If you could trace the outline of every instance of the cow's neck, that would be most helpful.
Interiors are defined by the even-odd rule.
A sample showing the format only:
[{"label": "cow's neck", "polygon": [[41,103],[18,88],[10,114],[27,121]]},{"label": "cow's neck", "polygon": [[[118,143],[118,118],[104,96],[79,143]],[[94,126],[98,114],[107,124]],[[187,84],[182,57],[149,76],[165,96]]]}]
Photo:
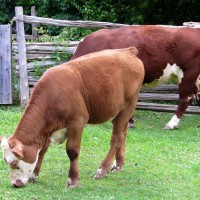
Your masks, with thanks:
[{"label": "cow's neck", "polygon": [[37,106],[31,105],[32,106],[28,106],[20,121],[14,134],[13,137],[15,137],[23,142],[24,144],[31,145],[36,144],[40,149],[46,142],[46,141],[48,138],[49,131],[47,127],[47,117],[48,113],[46,111],[46,107],[44,106],[45,107],[42,106],[38,108]]}]

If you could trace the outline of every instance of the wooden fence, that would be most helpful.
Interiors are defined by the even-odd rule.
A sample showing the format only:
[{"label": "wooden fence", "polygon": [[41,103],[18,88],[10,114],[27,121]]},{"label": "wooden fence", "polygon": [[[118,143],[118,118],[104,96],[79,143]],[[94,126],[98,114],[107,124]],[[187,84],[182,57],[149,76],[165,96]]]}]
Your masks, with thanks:
[{"label": "wooden fence", "polygon": [[11,59],[11,26],[9,25],[0,25],[0,46],[1,44],[0,51],[0,104],[12,104],[12,73],[11,68],[12,70]]},{"label": "wooden fence", "polygon": [[[34,23],[48,25],[64,26],[68,26],[90,28],[114,28],[124,26],[128,26],[124,24],[116,24],[104,22],[78,21],[61,20],[57,20],[32,16],[23,15],[23,11],[22,7],[16,7],[16,15],[14,19],[17,25],[17,44],[13,44],[13,52],[14,54],[13,59],[18,59],[17,70],[19,71],[20,81],[20,93],[21,105],[25,106],[28,102],[30,93],[37,80],[41,77],[37,76],[33,76],[31,73],[34,67],[37,66],[43,67],[57,64],[55,55],[53,56],[54,52],[62,54],[68,53],[73,54],[79,42],[66,42],[58,45],[50,42],[46,43],[26,43],[24,29],[24,23]],[[139,96],[139,101],[136,108],[143,109],[148,109],[160,111],[166,111],[171,112],[177,110],[177,103],[171,104],[167,104],[165,102],[178,101],[178,89],[176,85],[162,85],[156,88],[143,88]],[[189,113],[200,113],[199,107],[195,106],[189,106],[186,112]],[[159,103],[151,103],[155,101],[159,101]],[[65,62],[65,60],[61,61],[59,62]],[[165,103],[161,103],[163,100]],[[191,23],[188,24],[191,26]],[[148,102],[145,101],[148,100]]]}]

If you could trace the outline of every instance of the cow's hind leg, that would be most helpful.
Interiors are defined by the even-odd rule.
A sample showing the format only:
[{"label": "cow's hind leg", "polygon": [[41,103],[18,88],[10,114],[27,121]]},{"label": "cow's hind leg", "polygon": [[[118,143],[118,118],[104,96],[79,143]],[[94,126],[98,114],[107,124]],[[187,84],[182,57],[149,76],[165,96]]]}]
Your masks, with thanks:
[{"label": "cow's hind leg", "polygon": [[123,134],[124,132],[124,138],[123,138],[121,147],[116,151],[115,160],[112,166],[111,171],[114,172],[120,172],[122,169],[122,167],[125,163],[125,145],[126,141],[127,131],[128,126],[127,125],[124,129]]},{"label": "cow's hind leg", "polygon": [[78,186],[78,182],[80,178],[80,176],[78,164],[78,159],[80,152],[81,137],[84,126],[86,123],[81,117],[80,119],[75,121],[71,122],[67,128],[67,136],[66,151],[70,161],[70,167],[68,175],[67,187],[72,188],[74,188]]},{"label": "cow's hind leg", "polygon": [[133,110],[134,107],[132,106],[130,107],[128,107],[124,110],[119,113],[113,121],[113,129],[110,144],[110,148],[108,152],[108,153],[98,169],[94,178],[97,179],[104,178],[110,170],[114,157],[116,157],[115,166],[114,168],[113,166],[113,171],[121,171],[122,165],[124,164],[124,160],[125,144],[128,126],[128,122],[132,114]]}]

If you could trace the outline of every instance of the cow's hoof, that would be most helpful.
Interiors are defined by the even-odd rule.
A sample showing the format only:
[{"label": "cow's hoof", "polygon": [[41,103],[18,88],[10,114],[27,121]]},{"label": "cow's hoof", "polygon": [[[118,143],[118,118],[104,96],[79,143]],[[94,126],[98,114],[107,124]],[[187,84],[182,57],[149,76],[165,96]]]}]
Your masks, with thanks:
[{"label": "cow's hoof", "polygon": [[116,160],[115,160],[112,166],[111,171],[112,172],[121,172],[122,170],[123,169],[119,166],[117,166]]},{"label": "cow's hoof", "polygon": [[107,174],[105,170],[101,169],[98,169],[94,177],[94,179],[100,179],[105,178]]},{"label": "cow's hoof", "polygon": [[167,125],[162,129],[167,130],[173,130],[173,128]]},{"label": "cow's hoof", "polygon": [[128,126],[128,128],[134,128],[135,126],[135,124],[131,122],[131,124],[129,121]]},{"label": "cow's hoof", "polygon": [[122,168],[117,166],[111,168],[111,172],[121,172],[122,170]]},{"label": "cow's hoof", "polygon": [[76,188],[78,187],[78,181],[72,181],[69,177],[67,183],[67,188],[73,188],[71,189]]},{"label": "cow's hoof", "polygon": [[172,127],[167,125],[162,129],[167,130],[172,130],[180,128],[177,126]]}]

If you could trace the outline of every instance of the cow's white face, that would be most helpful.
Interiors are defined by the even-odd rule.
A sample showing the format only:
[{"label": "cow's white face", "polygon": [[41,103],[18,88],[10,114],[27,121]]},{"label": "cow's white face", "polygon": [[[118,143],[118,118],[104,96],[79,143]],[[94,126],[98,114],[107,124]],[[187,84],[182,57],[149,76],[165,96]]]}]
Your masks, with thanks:
[{"label": "cow's white face", "polygon": [[[30,180],[36,179],[35,178],[34,170],[38,160],[39,150],[35,161],[35,162],[31,164],[29,163],[24,162],[23,160],[16,157],[9,145],[8,139],[4,137],[4,138],[1,139],[1,148],[3,153],[3,157],[5,160],[9,168],[10,176],[11,180],[11,184],[15,187],[21,187],[25,186],[28,182]],[[15,148],[18,148],[19,151],[23,151],[23,146],[19,145]]]}]

